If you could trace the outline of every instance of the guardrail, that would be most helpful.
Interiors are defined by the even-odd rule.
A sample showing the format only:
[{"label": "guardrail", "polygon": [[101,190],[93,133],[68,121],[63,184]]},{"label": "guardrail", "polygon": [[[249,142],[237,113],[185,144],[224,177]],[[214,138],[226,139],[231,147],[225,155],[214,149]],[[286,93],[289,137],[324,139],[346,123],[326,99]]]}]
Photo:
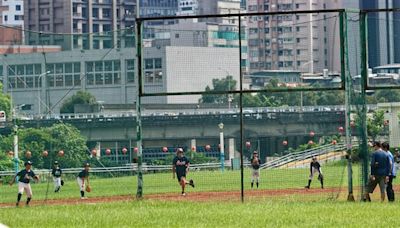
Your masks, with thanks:
[{"label": "guardrail", "polygon": [[346,149],[346,147],[344,144],[340,144],[334,145],[328,144],[330,145],[324,145],[319,147],[297,152],[291,153],[274,160],[270,161],[267,162],[261,165],[260,169],[267,169],[276,168],[295,161],[299,161],[311,158],[315,156],[326,154],[333,151],[340,151]]},{"label": "guardrail", "polygon": [[[25,120],[57,120],[80,119],[107,118],[113,118],[136,117],[136,111],[118,111],[114,112],[102,111],[104,112],[92,113],[80,113],[60,114],[38,115],[25,114],[19,113],[18,118]],[[298,106],[276,107],[252,108],[244,108],[243,111],[244,114],[273,113],[290,112],[322,112],[341,111],[345,111],[345,106],[341,105],[335,106]],[[223,109],[214,109],[191,109],[169,110],[142,110],[142,117],[151,116],[168,116],[191,115],[205,115],[228,114],[239,114],[240,112],[239,108]],[[377,109],[377,105],[368,105],[368,110],[373,110]]]}]

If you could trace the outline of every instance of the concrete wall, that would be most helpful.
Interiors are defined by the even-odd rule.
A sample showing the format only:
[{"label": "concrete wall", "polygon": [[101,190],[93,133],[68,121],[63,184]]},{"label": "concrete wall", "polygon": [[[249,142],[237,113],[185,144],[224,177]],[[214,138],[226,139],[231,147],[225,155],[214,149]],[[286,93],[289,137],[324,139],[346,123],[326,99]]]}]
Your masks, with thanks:
[{"label": "concrete wall", "polygon": [[[197,92],[204,91],[207,85],[212,88],[212,79],[219,78],[225,78],[229,74],[233,76],[234,80],[239,81],[240,68],[239,63],[239,50],[236,48],[222,48],[200,47],[166,47],[166,70],[167,78],[166,87],[168,92]],[[168,103],[197,103],[200,96],[176,96],[174,97],[168,97]]]}]

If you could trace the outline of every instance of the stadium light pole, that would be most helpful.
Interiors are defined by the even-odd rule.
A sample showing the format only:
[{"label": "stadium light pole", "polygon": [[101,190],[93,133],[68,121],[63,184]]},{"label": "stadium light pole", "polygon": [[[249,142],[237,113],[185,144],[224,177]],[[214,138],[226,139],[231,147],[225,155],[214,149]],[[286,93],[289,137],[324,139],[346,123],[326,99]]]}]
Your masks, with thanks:
[{"label": "stadium light pole", "polygon": [[[51,73],[49,72],[51,71],[47,71],[43,73],[38,76],[38,81],[40,81],[40,87],[38,87],[38,93],[37,97],[38,103],[38,115],[41,115],[41,101],[42,103],[41,96],[41,92],[43,85],[42,80],[41,82],[41,78],[44,76],[46,76]],[[47,80],[45,80],[45,85],[47,85]]]},{"label": "stadium light pole", "polygon": [[220,135],[220,157],[221,167],[221,171],[224,171],[225,160],[224,151],[224,135],[223,131],[224,125],[222,122],[218,124],[218,126],[220,130],[219,137]]}]

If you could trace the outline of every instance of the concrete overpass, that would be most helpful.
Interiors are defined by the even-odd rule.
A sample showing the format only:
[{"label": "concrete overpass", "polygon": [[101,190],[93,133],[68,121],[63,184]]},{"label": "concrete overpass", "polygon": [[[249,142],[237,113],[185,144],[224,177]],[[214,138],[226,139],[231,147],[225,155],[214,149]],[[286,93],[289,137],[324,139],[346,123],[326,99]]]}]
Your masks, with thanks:
[{"label": "concrete overpass", "polygon": [[[287,108],[283,109],[244,109],[244,128],[246,141],[250,141],[252,145],[250,150],[259,149],[262,157],[281,153],[289,147],[296,147],[300,144],[306,143],[312,138],[315,142],[321,136],[333,135],[338,133],[338,127],[345,125],[344,109],[322,109],[298,110]],[[147,111],[142,118],[143,130],[143,148],[152,148],[161,152],[161,147],[184,147],[189,148],[196,146],[199,151],[206,145],[211,145],[214,150],[218,151],[219,137],[218,123],[224,123],[225,151],[233,153],[239,147],[240,131],[240,116],[237,110],[224,111],[220,110],[187,112],[180,110],[175,112],[169,112]],[[122,113],[116,114],[99,113],[95,114],[78,114],[49,116],[38,118],[28,118],[19,122],[22,127],[40,127],[49,126],[58,122],[68,123],[77,127],[87,139],[91,143],[103,148],[113,148],[117,150],[123,147],[132,149],[136,144],[136,118],[134,113]],[[308,133],[311,131],[315,132],[315,136],[311,138]],[[289,141],[287,146],[281,145],[284,140]]]}]

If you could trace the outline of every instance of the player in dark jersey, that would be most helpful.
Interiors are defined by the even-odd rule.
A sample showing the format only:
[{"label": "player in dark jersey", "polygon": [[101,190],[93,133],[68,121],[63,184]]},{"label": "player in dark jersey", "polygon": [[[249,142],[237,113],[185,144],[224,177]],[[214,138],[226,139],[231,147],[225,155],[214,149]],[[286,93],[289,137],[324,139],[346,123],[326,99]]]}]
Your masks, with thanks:
[{"label": "player in dark jersey", "polygon": [[173,179],[175,179],[175,173],[180,184],[182,189],[182,196],[185,196],[185,188],[186,184],[188,184],[193,187],[194,187],[194,181],[192,180],[188,181],[186,180],[186,176],[189,170],[190,161],[184,156],[183,148],[178,148],[177,152],[177,156],[173,159],[172,165]]},{"label": "player in dark jersey", "polygon": [[27,161],[23,164],[25,165],[25,169],[22,170],[16,174],[10,182],[10,186],[14,183],[17,177],[19,178],[18,181],[18,193],[16,205],[18,208],[23,192],[25,191],[27,195],[27,199],[26,204],[28,207],[30,200],[31,202],[32,194],[32,190],[30,184],[30,180],[33,179],[37,181],[38,183],[39,179],[39,176],[34,173],[31,169],[32,165],[32,161]]},{"label": "player in dark jersey", "polygon": [[317,161],[316,157],[313,157],[311,162],[310,165],[310,174],[308,182],[308,185],[304,187],[308,189],[309,189],[311,184],[311,182],[315,173],[318,172],[318,180],[319,180],[321,184],[321,188],[325,188],[323,186],[323,176],[320,163]]},{"label": "player in dark jersey", "polygon": [[259,185],[259,176],[260,160],[258,156],[258,155],[257,151],[254,151],[251,159],[252,173],[251,184],[251,188],[253,188],[254,184],[254,180],[256,180],[256,185],[258,189]]},{"label": "player in dark jersey", "polygon": [[58,192],[60,190],[61,186],[61,179],[62,171],[59,165],[58,161],[55,161],[52,170],[52,174],[55,187],[55,192]]},{"label": "player in dark jersey", "polygon": [[[85,163],[84,165],[84,169],[80,172],[79,173],[77,178],[77,182],[80,188],[81,199],[85,199],[85,186],[90,186],[89,183],[89,173],[90,165],[89,163]],[[86,183],[85,181],[86,179]]]}]

